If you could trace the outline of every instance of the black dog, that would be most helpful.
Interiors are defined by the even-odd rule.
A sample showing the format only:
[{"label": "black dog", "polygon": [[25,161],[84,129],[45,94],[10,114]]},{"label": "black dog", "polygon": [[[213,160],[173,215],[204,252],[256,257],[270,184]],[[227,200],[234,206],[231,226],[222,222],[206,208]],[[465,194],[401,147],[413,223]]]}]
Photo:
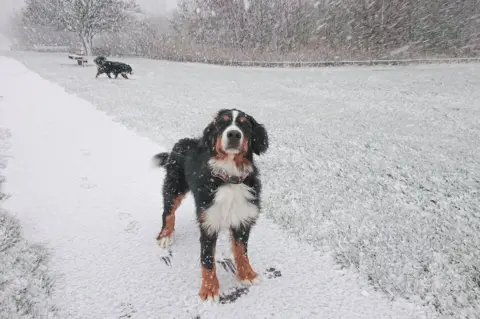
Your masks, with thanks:
[{"label": "black dog", "polygon": [[115,75],[115,80],[120,73],[125,79],[129,79],[128,78],[127,74],[132,74],[133,72],[131,66],[125,63],[118,62],[114,61],[108,61],[104,56],[100,56],[94,59],[97,66],[97,70],[96,79],[100,75],[104,73],[110,78],[111,78],[110,72]]},{"label": "black dog", "polygon": [[167,247],[172,244],[175,224],[175,212],[182,200],[189,191],[193,193],[200,230],[202,277],[202,283],[199,295],[204,300],[219,301],[219,285],[216,273],[214,256],[216,243],[219,232],[223,229],[229,229],[233,254],[236,265],[238,279],[245,284],[258,283],[258,276],[250,265],[247,253],[247,248],[250,232],[260,213],[260,203],[261,185],[258,169],[254,164],[253,153],[259,155],[267,151],[269,142],[266,129],[251,116],[239,110],[233,109],[223,109],[218,112],[214,119],[205,129],[201,138],[185,138],[178,141],[170,153],[160,153],[153,157],[156,165],[167,168],[163,189],[164,210],[162,218],[163,224],[157,240],[161,247]]}]

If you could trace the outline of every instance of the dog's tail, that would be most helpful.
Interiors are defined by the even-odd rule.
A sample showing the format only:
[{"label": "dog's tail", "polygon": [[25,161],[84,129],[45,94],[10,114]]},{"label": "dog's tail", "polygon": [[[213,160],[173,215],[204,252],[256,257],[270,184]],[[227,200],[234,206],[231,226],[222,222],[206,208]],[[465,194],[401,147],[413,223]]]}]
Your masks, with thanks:
[{"label": "dog's tail", "polygon": [[163,167],[168,163],[168,159],[170,155],[171,154],[167,152],[163,152],[153,156],[152,161],[154,166],[157,167]]}]

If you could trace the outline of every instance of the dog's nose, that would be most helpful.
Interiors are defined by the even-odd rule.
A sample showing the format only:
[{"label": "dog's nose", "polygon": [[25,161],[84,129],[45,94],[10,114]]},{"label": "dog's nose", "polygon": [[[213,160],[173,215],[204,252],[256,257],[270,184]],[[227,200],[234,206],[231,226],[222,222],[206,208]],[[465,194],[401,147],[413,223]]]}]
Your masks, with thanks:
[{"label": "dog's nose", "polygon": [[233,141],[237,140],[237,141],[241,139],[242,135],[240,131],[236,130],[232,130],[227,133],[227,137],[228,139]]}]

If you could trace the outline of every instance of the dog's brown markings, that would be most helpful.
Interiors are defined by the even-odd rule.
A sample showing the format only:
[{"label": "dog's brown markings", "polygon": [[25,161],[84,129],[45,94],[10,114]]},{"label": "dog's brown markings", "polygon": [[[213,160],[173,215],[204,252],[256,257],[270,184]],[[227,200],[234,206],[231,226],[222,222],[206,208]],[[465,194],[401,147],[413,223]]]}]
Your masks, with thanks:
[{"label": "dog's brown markings", "polygon": [[[245,166],[250,166],[251,162],[244,156],[246,151],[248,150],[248,144],[245,140],[246,145],[242,145],[242,148],[243,152],[238,154],[235,154],[233,157],[234,162],[238,169],[242,170]],[[214,147],[215,154],[216,152],[215,158],[219,160],[224,160],[228,159],[228,154],[225,153],[222,149],[222,138],[218,137],[216,141],[215,148]]]},{"label": "dog's brown markings", "polygon": [[245,153],[249,152],[248,151],[248,141],[245,139],[244,138],[242,145],[242,151]]},{"label": "dog's brown markings", "polygon": [[247,159],[245,158],[243,153],[239,153],[241,154],[236,154],[233,158],[234,161],[236,166],[241,170],[242,169],[246,166],[252,165],[251,164],[251,162]]},{"label": "dog's brown markings", "polygon": [[218,159],[222,160],[226,158],[227,156],[227,154],[222,151],[222,137],[220,136],[218,137],[217,138],[216,143],[214,149],[216,156],[214,156]]},{"label": "dog's brown markings", "polygon": [[245,247],[243,243],[239,241],[235,241],[232,237],[232,251],[234,258],[236,266],[237,272],[237,276],[239,280],[247,280],[251,281],[257,277],[256,272],[252,268],[250,264],[249,259],[246,253]]},{"label": "dog's brown markings", "polygon": [[173,201],[172,206],[170,213],[166,218],[165,228],[161,231],[157,238],[158,239],[170,236],[173,232],[175,227],[175,213],[185,196],[185,194],[181,194]]},{"label": "dog's brown markings", "polygon": [[199,220],[200,224],[203,224],[206,218],[206,212],[202,212],[200,215]]},{"label": "dog's brown markings", "polygon": [[210,270],[202,266],[202,284],[199,293],[200,299],[205,300],[210,297],[213,298],[213,297],[218,295],[219,293],[219,283],[216,274],[216,268],[214,267]]}]

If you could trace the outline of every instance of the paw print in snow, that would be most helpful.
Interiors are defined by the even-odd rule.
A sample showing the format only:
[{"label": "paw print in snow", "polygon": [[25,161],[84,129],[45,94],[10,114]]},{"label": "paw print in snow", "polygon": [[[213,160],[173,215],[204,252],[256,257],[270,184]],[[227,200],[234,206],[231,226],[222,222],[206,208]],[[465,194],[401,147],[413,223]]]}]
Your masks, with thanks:
[{"label": "paw print in snow", "polygon": [[218,260],[217,263],[218,263],[222,266],[225,271],[230,272],[234,274],[236,273],[236,268],[234,263],[232,259],[228,258],[223,259],[225,260]]},{"label": "paw print in snow", "polygon": [[140,228],[140,226],[139,222],[135,221],[130,221],[126,226],[124,229],[126,232],[137,234]]},{"label": "paw print in snow", "polygon": [[160,259],[166,264],[164,265],[170,266],[171,266],[171,265],[173,254],[172,250],[168,250],[168,256],[160,256]]},{"label": "paw print in snow", "polygon": [[135,313],[137,313],[137,311],[134,306],[130,303],[123,303],[123,301],[120,305],[121,311],[122,314],[118,317],[119,319],[132,318]]},{"label": "paw print in snow", "polygon": [[280,270],[276,270],[275,268],[271,267],[267,269],[264,275],[269,279],[281,277],[282,275]]},{"label": "paw print in snow", "polygon": [[82,181],[80,186],[85,189],[91,189],[96,187],[97,185],[93,183],[90,183],[87,177],[81,177],[81,181]]}]

